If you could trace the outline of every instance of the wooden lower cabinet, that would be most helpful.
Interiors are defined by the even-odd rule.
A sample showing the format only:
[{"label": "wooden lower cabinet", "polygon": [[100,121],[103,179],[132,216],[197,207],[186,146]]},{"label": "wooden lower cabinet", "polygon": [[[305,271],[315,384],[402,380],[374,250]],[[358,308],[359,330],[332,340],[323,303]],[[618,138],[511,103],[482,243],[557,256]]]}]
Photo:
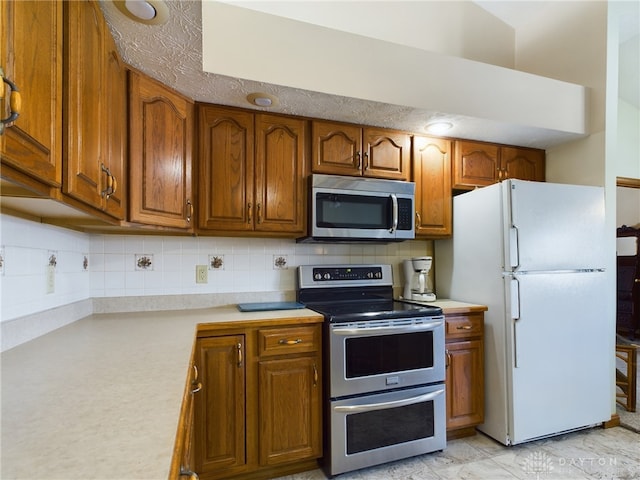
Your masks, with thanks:
[{"label": "wooden lower cabinet", "polygon": [[201,479],[245,479],[272,478],[318,467],[316,459],[322,456],[321,324],[261,326],[208,332],[196,340],[196,363],[203,389],[195,396],[195,424],[194,433],[195,471]]},{"label": "wooden lower cabinet", "polygon": [[484,316],[482,312],[473,313],[445,315],[446,325],[446,385],[447,407],[447,438],[452,439],[475,434],[475,426],[484,422],[484,347],[483,332]]}]

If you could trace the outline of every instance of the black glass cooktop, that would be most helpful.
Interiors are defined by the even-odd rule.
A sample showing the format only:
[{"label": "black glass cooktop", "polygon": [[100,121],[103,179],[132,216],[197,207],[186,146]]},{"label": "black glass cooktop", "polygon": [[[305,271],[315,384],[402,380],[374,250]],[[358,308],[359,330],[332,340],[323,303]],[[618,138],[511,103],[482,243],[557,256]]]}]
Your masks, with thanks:
[{"label": "black glass cooktop", "polygon": [[397,318],[424,317],[442,315],[442,309],[434,306],[410,304],[392,300],[382,299],[376,300],[337,302],[307,303],[306,307],[324,315],[326,320],[330,322],[364,321]]}]

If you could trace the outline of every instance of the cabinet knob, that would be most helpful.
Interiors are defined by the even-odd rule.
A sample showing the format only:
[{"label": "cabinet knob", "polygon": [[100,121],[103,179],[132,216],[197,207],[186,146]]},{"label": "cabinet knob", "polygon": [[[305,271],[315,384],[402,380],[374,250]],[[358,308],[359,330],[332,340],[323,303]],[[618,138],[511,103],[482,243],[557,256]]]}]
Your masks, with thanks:
[{"label": "cabinet knob", "polygon": [[298,338],[299,339],[291,340],[283,339],[279,340],[279,344],[284,345],[294,345],[302,343],[302,339]]}]

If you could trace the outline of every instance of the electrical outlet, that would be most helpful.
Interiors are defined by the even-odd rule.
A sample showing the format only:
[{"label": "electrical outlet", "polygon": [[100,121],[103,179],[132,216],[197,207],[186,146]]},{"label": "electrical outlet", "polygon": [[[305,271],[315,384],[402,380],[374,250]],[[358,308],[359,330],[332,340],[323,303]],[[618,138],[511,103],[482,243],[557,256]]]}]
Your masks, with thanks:
[{"label": "electrical outlet", "polygon": [[196,283],[200,284],[204,284],[208,283],[208,266],[206,265],[196,265]]},{"label": "electrical outlet", "polygon": [[46,294],[50,294],[54,293],[55,289],[55,266],[53,265],[49,265],[47,266],[46,277]]}]

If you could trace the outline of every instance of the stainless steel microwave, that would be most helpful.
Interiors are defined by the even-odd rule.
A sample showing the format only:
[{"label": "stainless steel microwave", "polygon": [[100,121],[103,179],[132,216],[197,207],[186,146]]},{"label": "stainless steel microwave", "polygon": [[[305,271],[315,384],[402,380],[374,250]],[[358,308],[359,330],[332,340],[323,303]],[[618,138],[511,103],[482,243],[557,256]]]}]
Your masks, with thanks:
[{"label": "stainless steel microwave", "polygon": [[309,236],[298,241],[348,241],[356,242],[363,241],[374,241],[387,242],[408,240],[415,237],[414,219],[415,213],[415,184],[412,182],[331,175],[313,174],[310,181],[310,195]]}]

